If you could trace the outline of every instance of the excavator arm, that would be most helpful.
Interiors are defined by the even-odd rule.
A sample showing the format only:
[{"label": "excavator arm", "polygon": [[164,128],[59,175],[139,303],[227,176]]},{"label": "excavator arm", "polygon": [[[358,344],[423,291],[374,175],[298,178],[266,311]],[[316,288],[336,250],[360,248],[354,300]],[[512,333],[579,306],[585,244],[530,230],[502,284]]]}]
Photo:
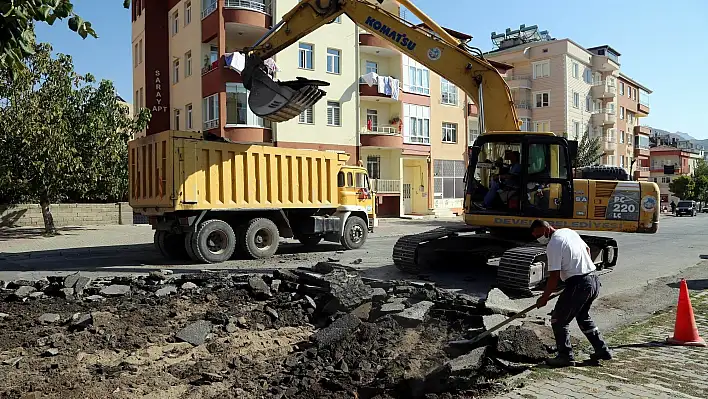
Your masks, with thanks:
[{"label": "excavator arm", "polygon": [[252,47],[244,50],[246,57],[246,65],[242,75],[244,86],[251,91],[249,98],[249,106],[255,114],[272,121],[279,122],[294,118],[323,97],[325,93],[320,87],[328,83],[300,78],[287,82],[274,82],[267,73],[262,60],[268,59],[320,27],[333,21],[342,14],[346,14],[353,22],[366,31],[387,41],[395,48],[459,87],[475,100],[479,108],[483,131],[519,131],[520,127],[509,88],[496,67],[484,59],[480,51],[466,46],[434,22],[408,0],[398,0],[399,4],[407,8],[438,35],[432,34],[416,27],[376,5],[365,0],[305,0],[300,2],[276,25]]}]

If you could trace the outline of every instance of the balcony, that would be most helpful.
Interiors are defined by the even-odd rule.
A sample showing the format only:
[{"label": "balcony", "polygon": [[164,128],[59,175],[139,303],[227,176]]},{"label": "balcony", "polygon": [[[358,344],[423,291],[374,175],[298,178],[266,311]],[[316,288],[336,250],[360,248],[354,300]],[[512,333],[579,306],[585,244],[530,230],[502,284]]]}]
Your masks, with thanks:
[{"label": "balcony", "polygon": [[223,0],[223,8],[219,10],[216,0],[206,0],[203,5],[202,10],[202,43],[206,43],[214,39],[222,28],[219,16],[223,16],[224,27],[226,31],[227,35],[232,35],[251,44],[260,38],[272,25],[272,9],[270,0]]},{"label": "balcony", "polygon": [[370,179],[371,189],[377,194],[400,194],[401,190],[401,185],[399,179]]},{"label": "balcony", "polygon": [[648,105],[640,103],[638,103],[637,106],[637,116],[640,117],[645,117],[649,115],[650,109]]},{"label": "balcony", "polygon": [[618,63],[609,57],[605,55],[592,55],[592,68],[602,72],[613,72],[618,71],[620,67]]},{"label": "balcony", "polygon": [[605,153],[610,154],[614,154],[617,148],[617,143],[608,139],[605,139],[602,144],[602,148]]},{"label": "balcony", "polygon": [[359,34],[360,53],[369,54],[382,57],[396,57],[400,56],[400,52],[392,46],[386,40],[365,31],[361,31]]},{"label": "balcony", "polygon": [[513,76],[508,76],[504,78],[508,85],[510,89],[531,89],[531,75],[511,75]]},{"label": "balcony", "polygon": [[478,116],[479,112],[478,107],[476,104],[468,104],[468,116],[470,117],[474,117]]},{"label": "balcony", "polygon": [[610,83],[606,81],[601,81],[594,84],[591,89],[591,92],[593,99],[610,99],[615,98],[617,94],[617,90],[615,85]]},{"label": "balcony", "polygon": [[360,133],[360,138],[361,146],[366,147],[389,148],[403,148],[403,140],[402,136],[396,127],[390,126],[376,126],[370,130],[366,128],[362,129]]},{"label": "balcony", "polygon": [[391,102],[391,103],[400,101],[400,97],[403,93],[402,88],[402,81],[398,80],[398,93],[399,97],[398,99],[394,99],[392,94],[387,94],[379,92],[379,84],[378,86],[379,79],[385,78],[385,76],[379,76],[373,80],[374,84],[370,86],[363,78],[360,78],[359,93],[363,100],[369,100],[379,102]]},{"label": "balcony", "polygon": [[224,55],[217,60],[210,63],[205,63],[201,70],[202,78],[202,97],[206,97],[215,93],[225,91],[226,82],[239,83],[243,81],[239,73],[232,69],[226,66],[225,57]]},{"label": "balcony", "polygon": [[644,167],[640,166],[636,168],[634,172],[634,179],[637,180],[642,179],[646,179],[650,177],[650,168],[648,167]]},{"label": "balcony", "polygon": [[650,150],[649,148],[645,148],[635,147],[634,150],[634,157],[637,158],[649,158],[650,156]]},{"label": "balcony", "polygon": [[596,126],[613,126],[616,122],[616,116],[613,109],[602,109],[591,115],[593,124]]},{"label": "balcony", "polygon": [[650,136],[651,132],[651,131],[650,127],[646,126],[635,126],[633,129],[634,134],[637,135],[643,135]]},{"label": "balcony", "polygon": [[227,10],[227,9],[256,11],[271,16],[271,2],[264,0],[224,0],[224,9]]}]

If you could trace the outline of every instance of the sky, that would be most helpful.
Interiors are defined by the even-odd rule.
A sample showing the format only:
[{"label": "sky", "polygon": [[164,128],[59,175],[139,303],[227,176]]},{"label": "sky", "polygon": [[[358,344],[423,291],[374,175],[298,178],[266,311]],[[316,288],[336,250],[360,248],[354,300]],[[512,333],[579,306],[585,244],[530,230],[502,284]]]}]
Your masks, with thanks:
[{"label": "sky", "polygon": [[[699,139],[708,139],[708,128],[702,118],[708,109],[708,76],[700,69],[708,64],[708,45],[705,39],[705,28],[708,24],[708,0],[656,0],[597,2],[558,0],[548,0],[541,2],[510,0],[503,2],[472,0],[413,0],[414,4],[441,25],[474,36],[470,44],[485,51],[493,49],[490,37],[492,31],[503,32],[506,28],[517,29],[521,24],[538,26],[540,30],[548,30],[551,36],[559,39],[568,38],[587,48],[607,44],[619,51],[622,72],[652,90],[650,98],[650,116],[642,119],[641,123],[673,132],[680,131]],[[38,40],[52,44],[55,51],[72,55],[77,73],[91,73],[100,79],[113,80],[120,95],[127,101],[132,101],[131,12],[122,8],[122,0],[74,0],[75,11],[85,19],[91,21],[100,38],[84,40],[58,21],[52,28],[40,23],[37,28]]]}]

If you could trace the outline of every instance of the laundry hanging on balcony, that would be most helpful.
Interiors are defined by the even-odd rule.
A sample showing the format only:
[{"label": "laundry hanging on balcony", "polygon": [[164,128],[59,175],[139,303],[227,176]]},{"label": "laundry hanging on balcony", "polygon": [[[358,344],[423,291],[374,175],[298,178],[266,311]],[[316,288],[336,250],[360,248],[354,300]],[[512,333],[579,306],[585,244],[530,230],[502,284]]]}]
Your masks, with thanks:
[{"label": "laundry hanging on balcony", "polygon": [[[239,52],[235,52],[231,53],[225,53],[225,61],[226,67],[236,71],[236,72],[241,73],[245,67],[245,55]],[[279,70],[275,62],[272,58],[270,58],[263,61],[267,69],[268,74],[272,77]]]},{"label": "laundry hanging on balcony", "polygon": [[378,74],[375,72],[370,72],[362,76],[362,80],[369,86],[371,87],[372,86],[376,83],[378,78]]}]

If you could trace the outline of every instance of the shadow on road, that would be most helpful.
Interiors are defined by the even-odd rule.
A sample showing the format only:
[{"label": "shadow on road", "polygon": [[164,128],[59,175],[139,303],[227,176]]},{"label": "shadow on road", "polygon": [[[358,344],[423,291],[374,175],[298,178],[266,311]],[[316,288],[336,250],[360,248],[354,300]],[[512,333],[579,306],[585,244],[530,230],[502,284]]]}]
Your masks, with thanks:
[{"label": "shadow on road", "polygon": [[[687,285],[689,290],[697,291],[708,290],[708,279],[696,279],[694,280],[686,280]],[[679,289],[680,287],[680,282],[673,282],[666,285],[672,288]]]},{"label": "shadow on road", "polygon": [[[45,229],[42,227],[22,227],[18,228],[6,227],[0,227],[0,242],[17,239],[36,238],[45,238],[44,235]],[[63,227],[58,229],[58,234],[65,234],[76,231],[89,231],[95,229],[84,227]]]}]

